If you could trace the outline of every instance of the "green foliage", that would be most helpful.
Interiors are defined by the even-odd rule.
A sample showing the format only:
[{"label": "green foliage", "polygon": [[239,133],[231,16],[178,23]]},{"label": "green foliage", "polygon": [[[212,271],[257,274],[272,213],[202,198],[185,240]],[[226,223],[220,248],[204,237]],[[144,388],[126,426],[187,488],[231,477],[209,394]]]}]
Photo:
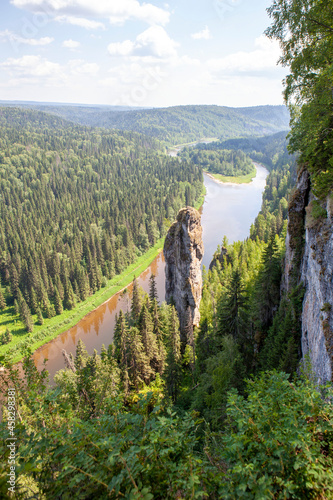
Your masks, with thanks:
[{"label": "green foliage", "polygon": [[301,324],[302,304],[304,293],[304,289],[302,285],[298,285],[290,291],[288,297],[283,297],[274,318],[273,323],[269,330],[262,349],[259,356],[259,363],[262,369],[266,370],[274,368],[290,373],[295,373],[301,354],[300,344],[301,342]]},{"label": "green foliage", "polygon": [[332,403],[326,403],[319,392],[310,383],[298,382],[290,383],[286,374],[274,372],[263,373],[257,380],[248,382],[246,399],[233,391],[229,394],[227,411],[229,422],[226,432],[222,436],[222,456],[229,466],[226,481],[220,491],[223,498],[251,499],[256,498],[292,498],[296,499],[315,498],[333,498],[333,412]]},{"label": "green foliage", "polygon": [[9,330],[10,329],[6,328],[6,331],[0,335],[0,345],[4,345],[9,343],[12,339],[12,335]]},{"label": "green foliage", "polygon": [[288,0],[275,0],[268,12],[273,21],[272,25],[267,31],[268,36],[278,40],[282,49],[281,63],[291,69],[285,80],[285,98],[291,109],[292,113],[290,145],[292,151],[300,151],[300,162],[306,163],[312,177],[312,187],[316,195],[320,198],[324,198],[332,191],[333,183],[332,115],[331,110],[333,102],[332,88],[333,84],[332,60],[333,50],[332,1],[311,0],[289,2]]},{"label": "green foliage", "polygon": [[[8,288],[5,302],[1,287],[0,296],[0,310],[16,302],[16,308],[27,331],[32,332],[35,315],[40,308],[45,318],[51,318],[65,309],[73,311],[78,303],[97,291],[113,276],[120,273],[165,234],[165,221],[171,212],[176,212],[189,200],[195,204],[202,192],[202,173],[199,167],[167,156],[160,151],[157,141],[129,132],[117,132],[79,127],[49,115],[34,111],[0,108],[0,185],[2,196],[0,200],[0,277],[2,285]],[[13,336],[18,335],[13,327]]]},{"label": "green foliage", "polygon": [[185,148],[180,152],[180,157],[188,159],[196,165],[200,165],[202,169],[214,174],[218,174],[226,176],[241,176],[253,172],[254,168],[253,164],[249,157],[240,150],[235,151],[231,150],[212,150],[208,149],[208,144],[205,149],[201,148],[190,149]]}]

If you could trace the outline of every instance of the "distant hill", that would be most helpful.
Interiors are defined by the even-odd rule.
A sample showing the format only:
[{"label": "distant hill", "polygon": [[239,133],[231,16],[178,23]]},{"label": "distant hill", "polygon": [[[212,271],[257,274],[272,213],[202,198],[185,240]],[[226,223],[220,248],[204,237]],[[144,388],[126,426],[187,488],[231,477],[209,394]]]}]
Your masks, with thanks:
[{"label": "distant hill", "polygon": [[16,102],[2,102],[3,105],[9,106],[13,105],[48,112],[78,124],[112,129],[127,130],[135,131],[150,136],[155,137],[169,145],[194,141],[206,137],[215,137],[223,140],[242,137],[270,135],[289,128],[289,112],[285,106],[261,106],[245,108],[233,108],[218,106],[206,105],[179,106],[164,108],[131,108],[111,106],[92,106],[26,102],[22,103]]}]

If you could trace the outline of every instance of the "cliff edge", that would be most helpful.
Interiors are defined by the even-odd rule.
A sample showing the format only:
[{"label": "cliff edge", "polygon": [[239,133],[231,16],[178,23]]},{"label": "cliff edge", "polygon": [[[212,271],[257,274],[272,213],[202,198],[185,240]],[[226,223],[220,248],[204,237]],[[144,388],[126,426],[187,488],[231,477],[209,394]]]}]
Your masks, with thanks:
[{"label": "cliff edge", "polygon": [[318,383],[325,383],[332,380],[333,370],[333,213],[333,202],[330,196],[325,200],[318,200],[311,191],[310,180],[308,173],[304,167],[299,173],[296,188],[290,200],[287,232],[284,277],[281,290],[288,294],[299,284],[304,284],[304,294],[301,317],[301,337],[302,357],[308,356],[311,363],[311,367]]}]

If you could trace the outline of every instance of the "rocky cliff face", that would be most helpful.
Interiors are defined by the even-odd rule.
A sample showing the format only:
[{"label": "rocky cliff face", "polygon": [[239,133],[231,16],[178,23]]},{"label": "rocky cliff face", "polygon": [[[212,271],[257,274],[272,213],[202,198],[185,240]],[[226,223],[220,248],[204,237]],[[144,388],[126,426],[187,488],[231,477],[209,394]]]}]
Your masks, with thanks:
[{"label": "rocky cliff face", "polygon": [[302,348],[303,356],[308,354],[311,361],[312,368],[320,384],[332,380],[333,366],[333,248],[333,213],[328,199],[327,204],[327,218],[322,220],[314,219],[311,213],[313,201],[308,206],[305,235],[305,247],[301,272],[301,279],[305,285],[305,292],[302,315]]},{"label": "rocky cliff face", "polygon": [[[325,207],[315,199],[310,190],[310,182],[308,172],[304,169],[300,171],[295,191],[291,197],[286,245],[285,269],[282,290],[287,293],[300,283],[303,283],[305,290],[302,309],[301,321],[302,336],[301,340],[303,357],[308,355],[311,362],[311,367],[319,384],[332,380],[333,368],[333,223],[332,200],[328,199]],[[324,215],[326,207],[327,217]]]},{"label": "rocky cliff face", "polygon": [[201,264],[204,251],[202,237],[201,217],[198,211],[191,207],[187,207],[179,211],[177,218],[170,228],[166,237],[164,248],[164,255],[166,263],[166,298],[167,302],[173,301],[177,310],[180,322],[180,328],[183,342],[186,342],[186,328],[189,321],[198,327],[200,318],[199,308],[202,290],[202,283]]}]

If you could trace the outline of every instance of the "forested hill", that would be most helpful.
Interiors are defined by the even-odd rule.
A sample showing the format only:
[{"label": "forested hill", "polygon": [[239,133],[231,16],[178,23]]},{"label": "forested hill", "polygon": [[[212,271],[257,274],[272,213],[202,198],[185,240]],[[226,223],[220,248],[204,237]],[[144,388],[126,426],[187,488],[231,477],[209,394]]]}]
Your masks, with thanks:
[{"label": "forested hill", "polygon": [[179,106],[166,108],[144,109],[128,109],[119,107],[59,105],[28,103],[22,103],[22,106],[40,110],[52,113],[82,125],[103,127],[108,129],[131,130],[159,139],[170,145],[194,141],[204,137],[215,137],[224,140],[229,138],[268,135],[282,130],[286,130],[289,126],[289,112],[285,106],[261,106],[245,108],[236,108],[207,105]]},{"label": "forested hill", "polygon": [[290,155],[287,148],[288,144],[287,131],[282,131],[272,135],[261,137],[253,137],[229,139],[224,141],[217,141],[207,144],[201,143],[195,146],[193,152],[196,150],[205,150],[210,151],[214,150],[218,151],[229,150],[239,151],[239,150],[248,155],[255,161],[262,163],[270,170],[273,168],[277,168],[282,165],[290,163],[293,159],[293,155]]},{"label": "forested hill", "polygon": [[139,256],[145,253],[165,232],[165,218],[173,219],[178,210],[186,204],[195,204],[202,191],[202,175],[200,167],[170,157],[156,150],[157,140],[131,132],[120,132],[77,126],[37,111],[0,108],[0,289],[1,331],[5,324],[12,331],[15,344],[25,331],[31,332],[36,324],[42,324],[43,320],[62,313],[63,309],[73,309],[77,303],[98,290],[116,274],[120,273]]}]

